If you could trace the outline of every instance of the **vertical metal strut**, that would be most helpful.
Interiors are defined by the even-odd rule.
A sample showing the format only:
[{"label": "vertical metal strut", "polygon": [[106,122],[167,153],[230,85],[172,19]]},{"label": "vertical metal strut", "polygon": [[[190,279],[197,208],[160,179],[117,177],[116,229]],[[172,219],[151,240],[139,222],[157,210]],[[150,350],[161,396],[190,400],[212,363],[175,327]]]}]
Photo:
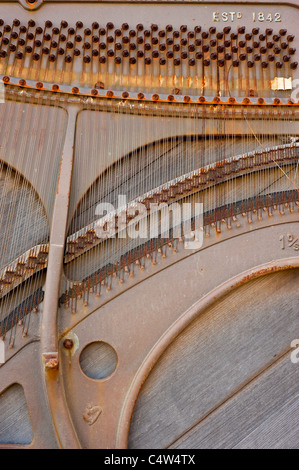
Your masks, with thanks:
[{"label": "vertical metal strut", "polygon": [[57,320],[59,289],[62,271],[67,220],[73,167],[74,141],[78,108],[70,106],[68,110],[68,122],[61,161],[51,227],[48,263],[42,318],[41,333],[41,347],[44,372],[44,381],[47,398],[60,447],[65,448],[81,448],[70,417],[63,389],[62,377],[59,371],[58,343]]}]

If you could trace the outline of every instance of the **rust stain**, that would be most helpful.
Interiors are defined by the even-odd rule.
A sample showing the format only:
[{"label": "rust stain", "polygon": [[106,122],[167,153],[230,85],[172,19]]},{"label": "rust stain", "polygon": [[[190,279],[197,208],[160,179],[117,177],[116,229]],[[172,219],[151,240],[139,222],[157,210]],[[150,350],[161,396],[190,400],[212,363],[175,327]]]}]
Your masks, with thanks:
[{"label": "rust stain", "polygon": [[45,353],[43,356],[44,366],[46,370],[49,370],[58,369],[59,365],[58,357],[58,353]]},{"label": "rust stain", "polygon": [[284,266],[271,266],[254,272],[244,277],[238,282],[232,286],[231,287],[232,289],[238,287],[239,287],[256,278],[264,275],[276,272],[281,271],[292,269],[294,269],[294,266],[288,265]]}]

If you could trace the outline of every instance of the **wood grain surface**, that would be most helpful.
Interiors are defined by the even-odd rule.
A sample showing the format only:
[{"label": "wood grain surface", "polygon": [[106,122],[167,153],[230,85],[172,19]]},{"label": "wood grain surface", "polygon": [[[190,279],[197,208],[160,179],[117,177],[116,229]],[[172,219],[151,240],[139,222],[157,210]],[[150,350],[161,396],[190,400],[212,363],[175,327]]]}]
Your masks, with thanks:
[{"label": "wood grain surface", "polygon": [[0,395],[0,442],[4,444],[29,444],[32,440],[33,436],[29,413],[28,411],[23,388],[18,384],[13,384]]}]

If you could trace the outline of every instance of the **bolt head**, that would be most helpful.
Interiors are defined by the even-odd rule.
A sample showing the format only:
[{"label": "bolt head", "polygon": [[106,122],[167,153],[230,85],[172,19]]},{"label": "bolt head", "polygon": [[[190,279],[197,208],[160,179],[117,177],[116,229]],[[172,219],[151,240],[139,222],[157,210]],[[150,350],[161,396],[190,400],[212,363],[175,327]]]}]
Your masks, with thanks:
[{"label": "bolt head", "polygon": [[72,340],[68,338],[64,340],[63,344],[64,348],[69,350],[72,349],[72,348],[74,344]]}]

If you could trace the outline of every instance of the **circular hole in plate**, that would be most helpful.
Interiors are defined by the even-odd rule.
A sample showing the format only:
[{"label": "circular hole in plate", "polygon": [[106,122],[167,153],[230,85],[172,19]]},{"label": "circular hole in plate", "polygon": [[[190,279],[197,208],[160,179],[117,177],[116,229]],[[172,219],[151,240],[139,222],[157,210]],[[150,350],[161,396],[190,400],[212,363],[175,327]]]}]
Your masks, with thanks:
[{"label": "circular hole in plate", "polygon": [[116,368],[118,359],[115,351],[113,347],[107,343],[102,341],[97,341],[89,344],[83,349],[80,355],[80,359],[79,359],[81,368],[84,374],[90,378],[98,380],[103,379],[109,377],[113,373]]}]

